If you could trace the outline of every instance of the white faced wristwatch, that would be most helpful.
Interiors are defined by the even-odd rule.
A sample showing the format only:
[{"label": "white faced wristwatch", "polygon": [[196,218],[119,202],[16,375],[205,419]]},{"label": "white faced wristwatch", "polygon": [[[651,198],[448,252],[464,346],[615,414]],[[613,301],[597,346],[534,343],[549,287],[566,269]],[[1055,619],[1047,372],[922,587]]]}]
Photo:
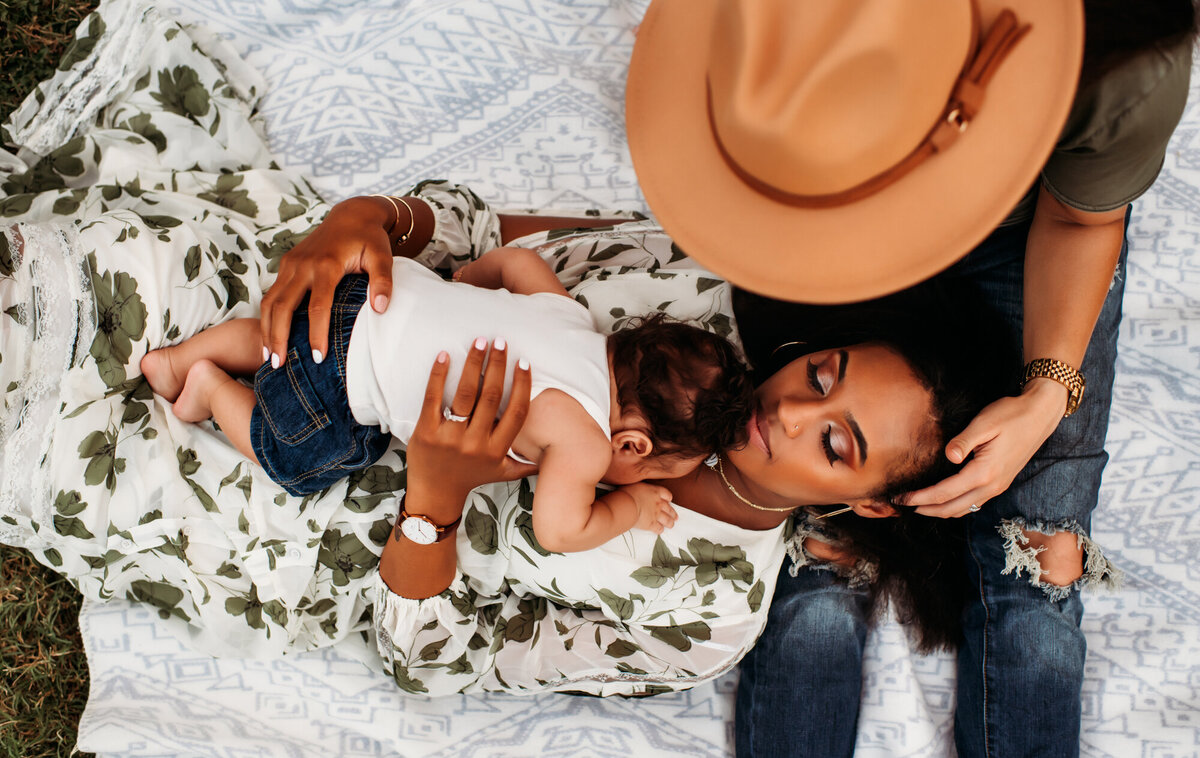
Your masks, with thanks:
[{"label": "white faced wristwatch", "polygon": [[406,492],[400,503],[400,512],[393,533],[394,539],[399,540],[402,535],[413,543],[421,545],[430,545],[451,537],[461,521],[461,516],[448,525],[439,525],[424,515],[407,513],[404,501]]}]

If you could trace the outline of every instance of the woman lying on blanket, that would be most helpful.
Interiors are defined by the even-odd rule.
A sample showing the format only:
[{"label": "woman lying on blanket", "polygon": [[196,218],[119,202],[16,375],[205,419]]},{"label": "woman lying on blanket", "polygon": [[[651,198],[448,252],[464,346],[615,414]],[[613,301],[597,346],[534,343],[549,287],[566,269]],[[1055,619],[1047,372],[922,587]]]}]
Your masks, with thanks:
[{"label": "woman lying on blanket", "polygon": [[[261,81],[221,44],[197,44],[190,32],[147,7],[108,2],[80,31],[84,43],[3,130],[22,155],[0,181],[0,385],[5,391],[0,427],[0,540],[27,549],[93,599],[126,598],[145,603],[202,649],[230,656],[262,657],[358,640],[373,628],[396,683],[413,692],[566,690],[631,695],[690,687],[732,667],[760,634],[783,557],[789,513],[801,523],[788,548],[801,563],[841,551],[848,573],[894,595],[930,645],[952,640],[957,592],[930,589],[954,581],[956,541],[936,531],[956,524],[907,518],[811,520],[803,505],[842,503],[864,516],[890,513],[889,497],[937,477],[942,444],[990,396],[988,381],[1004,375],[971,358],[989,338],[953,339],[966,314],[914,323],[890,314],[859,324],[776,323],[774,347],[756,367],[761,379],[747,446],[726,449],[714,463],[670,483],[679,519],[660,536],[635,529],[584,553],[550,553],[534,538],[529,481],[471,486],[530,472],[505,456],[529,376],[518,370],[507,422],[493,430],[490,394],[473,407],[475,383],[468,381],[447,407],[468,422],[447,421],[432,401],[411,442],[412,472],[395,446],[376,464],[312,496],[291,498],[207,426],[181,423],[151,391],[137,367],[148,350],[176,343],[218,322],[257,315],[259,293],[274,285],[262,311],[271,350],[281,355],[293,308],[309,288],[313,346],[328,355],[325,318],[333,286],[349,270],[370,274],[375,312],[396,251],[448,272],[502,244],[500,218],[469,191],[430,181],[414,189],[412,233],[387,199],[354,199],[329,210],[302,181],[277,168],[252,116]],[[607,230],[543,232],[525,238],[605,332],[655,310],[733,337],[729,287],[692,263],[654,223],[635,220]],[[462,516],[453,538],[422,547],[392,535],[404,489],[404,511],[446,527]],[[131,45],[141,52],[136,64],[120,65]],[[476,350],[464,362],[470,374],[483,360]],[[484,382],[498,382],[496,360]]]},{"label": "woman lying on blanket", "polygon": [[[780,347],[761,369],[754,414],[747,426],[748,443],[727,448],[709,465],[663,483],[692,524],[703,520],[742,532],[734,544],[708,546],[702,531],[679,556],[652,539],[625,539],[574,558],[540,552],[534,543],[506,534],[484,542],[471,533],[452,539],[473,486],[522,474],[505,454],[514,439],[530,379],[528,368],[516,368],[511,404],[493,424],[506,363],[504,352],[493,349],[485,365],[484,350],[473,347],[454,395],[444,392],[448,364],[434,361],[419,422],[408,447],[408,476],[402,514],[382,555],[375,608],[380,650],[397,682],[406,689],[440,694],[463,689],[579,688],[592,692],[653,692],[657,686],[691,683],[729,667],[753,640],[758,623],[705,608],[722,591],[744,592],[751,612],[759,608],[761,585],[728,588],[714,582],[746,571],[741,547],[775,539],[789,515],[802,506],[839,503],[870,520],[848,517],[824,533],[836,546],[812,536],[814,527],[801,529],[796,555],[833,559],[863,579],[890,593],[915,622],[925,647],[949,644],[956,630],[956,577],[942,568],[956,552],[952,525],[909,515],[893,519],[890,497],[945,474],[937,450],[990,398],[1000,394],[1004,350],[992,361],[975,360],[970,344],[1002,344],[915,310],[926,293],[905,293],[889,308],[855,314],[834,329],[786,325]],[[326,351],[325,322],[284,319],[310,286],[309,304],[327,303],[337,278],[320,271],[372,270],[371,303],[384,308],[393,295],[389,264],[393,252],[411,254],[437,233],[427,209],[437,206],[437,193],[403,199],[418,212],[396,218],[385,199],[356,197],[335,206],[320,228],[283,259],[278,282],[264,300],[261,343],[278,355],[290,325],[305,324],[314,349]],[[488,554],[519,552],[523,543],[539,554],[508,561],[510,594],[479,593],[475,573]],[[667,583],[692,585],[691,601],[672,608],[647,604],[646,595]],[[562,219],[503,217],[489,220],[503,237],[510,229],[562,223]],[[432,525],[439,539],[413,539],[412,521]],[[623,232],[619,225],[601,233],[578,231],[579,238],[595,239]],[[587,598],[596,597],[613,612],[597,618]],[[415,230],[400,242],[386,231],[398,226]],[[716,566],[701,567],[705,550],[721,554]],[[454,223],[452,214],[437,213],[437,224]]]}]

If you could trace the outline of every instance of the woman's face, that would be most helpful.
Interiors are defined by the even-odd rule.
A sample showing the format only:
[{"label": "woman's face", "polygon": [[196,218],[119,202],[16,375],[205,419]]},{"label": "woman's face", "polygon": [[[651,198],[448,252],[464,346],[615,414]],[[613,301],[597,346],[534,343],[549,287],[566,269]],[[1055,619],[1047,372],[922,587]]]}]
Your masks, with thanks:
[{"label": "woman's face", "polygon": [[749,423],[749,444],[727,453],[726,458],[736,469],[747,497],[760,505],[864,503],[884,486],[896,469],[906,464],[932,416],[930,392],[920,384],[904,359],[887,347],[869,344],[815,353],[796,359],[768,379],[757,391],[758,406]]}]

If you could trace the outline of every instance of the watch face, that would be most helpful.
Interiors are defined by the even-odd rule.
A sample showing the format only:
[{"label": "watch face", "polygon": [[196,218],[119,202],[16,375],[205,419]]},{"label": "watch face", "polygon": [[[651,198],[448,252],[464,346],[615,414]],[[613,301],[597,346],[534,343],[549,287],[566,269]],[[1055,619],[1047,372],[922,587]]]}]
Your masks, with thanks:
[{"label": "watch face", "polygon": [[405,537],[415,543],[425,545],[433,544],[437,539],[437,531],[433,524],[425,519],[409,515],[401,524],[401,530]]}]

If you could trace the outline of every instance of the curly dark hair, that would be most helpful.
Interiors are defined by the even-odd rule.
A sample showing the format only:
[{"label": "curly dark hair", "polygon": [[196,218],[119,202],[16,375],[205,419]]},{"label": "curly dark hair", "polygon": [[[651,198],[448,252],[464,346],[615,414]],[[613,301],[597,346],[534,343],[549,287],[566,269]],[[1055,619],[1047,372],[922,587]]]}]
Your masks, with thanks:
[{"label": "curly dark hair", "polygon": [[618,396],[623,412],[637,414],[645,422],[655,455],[686,457],[706,455],[746,443],[746,429],[754,403],[754,389],[745,366],[728,340],[696,326],[672,320],[661,313],[635,320],[633,326],[619,330],[608,338]]},{"label": "curly dark hair", "polygon": [[[913,445],[911,454],[891,471],[886,484],[871,496],[894,504],[900,495],[934,484],[959,469],[946,458],[943,448],[988,404],[1019,389],[1020,355],[1014,329],[983,304],[983,299],[969,282],[935,280],[877,300],[845,305],[819,306],[780,302],[735,289],[734,307],[746,352],[759,382],[802,354],[866,343],[881,344],[900,355],[931,398],[930,418]],[[896,607],[900,619],[912,623],[920,649],[952,648],[957,646],[966,587],[964,519],[926,518],[903,506],[896,508],[898,518],[871,519],[846,516],[825,523],[852,556],[876,564],[878,578],[869,589],[876,609],[885,597]]]}]

